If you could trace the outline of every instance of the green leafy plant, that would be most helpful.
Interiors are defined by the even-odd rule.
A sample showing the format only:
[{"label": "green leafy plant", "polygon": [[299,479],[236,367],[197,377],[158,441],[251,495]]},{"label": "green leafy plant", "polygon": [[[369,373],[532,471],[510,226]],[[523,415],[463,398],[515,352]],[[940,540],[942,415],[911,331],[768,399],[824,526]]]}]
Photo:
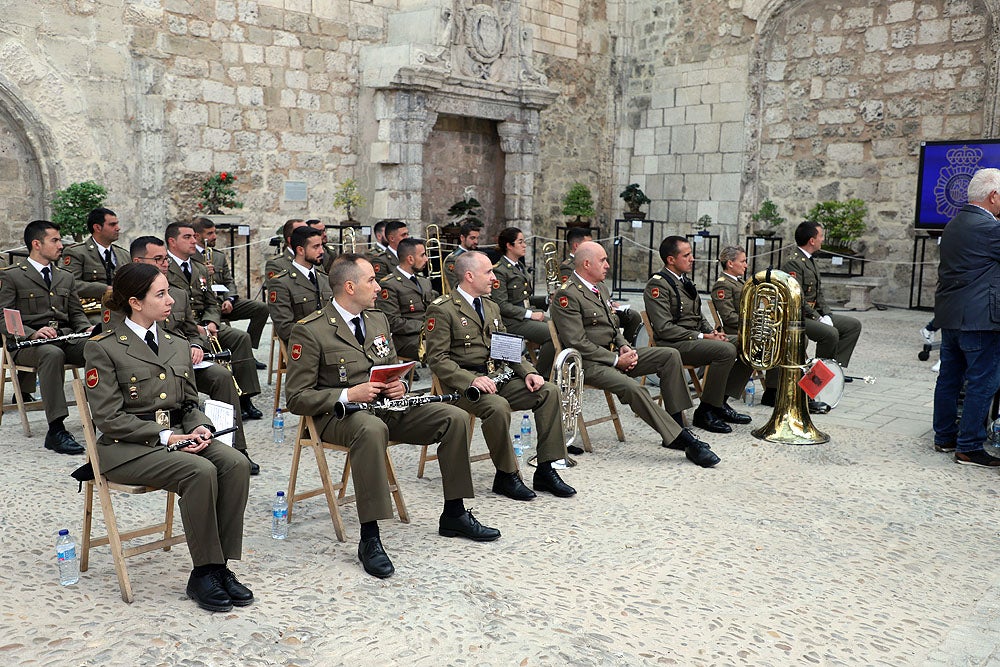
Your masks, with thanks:
[{"label": "green leafy plant", "polygon": [[709,214],[704,214],[694,223],[694,227],[700,235],[708,235],[708,228],[712,225],[713,219]]},{"label": "green leafy plant", "polygon": [[207,214],[224,214],[223,208],[235,208],[239,209],[243,207],[243,203],[237,200],[238,192],[231,186],[237,178],[229,172],[221,172],[208,177],[201,186],[201,201],[198,205],[199,210]]},{"label": "green leafy plant", "polygon": [[853,197],[845,202],[837,201],[826,201],[818,203],[808,212],[805,219],[822,225],[825,231],[825,237],[823,247],[837,251],[853,251],[852,243],[859,239],[867,229],[864,219],[867,214],[867,207],[864,201]]},{"label": "green leafy plant", "polygon": [[619,195],[625,202],[630,213],[640,213],[642,206],[652,202],[645,194],[637,183],[631,183]]},{"label": "green leafy plant", "polygon": [[334,206],[344,209],[348,217],[348,221],[354,222],[353,215],[355,211],[366,203],[366,199],[361,195],[355,179],[351,178],[347,179],[337,188],[333,201]]},{"label": "green leafy plant", "polygon": [[589,217],[593,216],[595,212],[593,199],[590,190],[583,183],[575,182],[562,200],[563,205],[562,214],[575,216],[578,223],[582,217]]},{"label": "green leafy plant", "polygon": [[781,225],[786,222],[785,218],[780,216],[777,205],[771,199],[765,199],[756,213],[751,215],[751,220],[758,225],[753,232],[759,236],[769,236],[774,234],[774,228]]},{"label": "green leafy plant", "polygon": [[52,202],[52,222],[58,226],[62,234],[72,235],[76,240],[81,240],[87,232],[86,220],[89,213],[94,209],[102,206],[107,195],[106,188],[92,181],[71,184],[64,189],[55,192]]},{"label": "green leafy plant", "polygon": [[447,211],[448,215],[452,216],[451,225],[459,225],[466,222],[470,222],[482,226],[482,221],[480,216],[482,215],[482,205],[471,193],[467,192],[467,197],[454,203]]}]

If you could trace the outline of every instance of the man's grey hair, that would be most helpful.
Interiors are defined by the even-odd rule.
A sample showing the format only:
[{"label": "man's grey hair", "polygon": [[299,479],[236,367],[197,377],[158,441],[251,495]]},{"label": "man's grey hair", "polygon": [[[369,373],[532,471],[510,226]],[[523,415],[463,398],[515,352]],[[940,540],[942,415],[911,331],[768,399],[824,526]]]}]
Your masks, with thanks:
[{"label": "man's grey hair", "polygon": [[738,246],[728,246],[723,248],[719,256],[719,261],[723,270],[725,270],[727,263],[731,261],[735,261],[741,253],[745,253],[744,249]]},{"label": "man's grey hair", "polygon": [[973,176],[968,186],[968,202],[978,202],[985,201],[993,191],[1000,192],[1000,169],[994,168],[985,168],[977,171]]},{"label": "man's grey hair", "polygon": [[455,260],[455,274],[461,283],[464,279],[466,272],[475,270],[478,262],[483,261],[490,262],[485,253],[478,251],[465,251]]}]

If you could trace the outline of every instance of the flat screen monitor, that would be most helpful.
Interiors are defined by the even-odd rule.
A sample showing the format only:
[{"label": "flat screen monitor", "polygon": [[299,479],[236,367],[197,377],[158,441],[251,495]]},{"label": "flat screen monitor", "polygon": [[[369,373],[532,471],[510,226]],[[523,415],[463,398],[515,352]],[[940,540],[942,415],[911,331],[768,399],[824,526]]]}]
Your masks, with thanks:
[{"label": "flat screen monitor", "polygon": [[915,229],[941,231],[967,201],[967,188],[972,175],[979,169],[987,167],[1000,168],[1000,140],[971,140],[967,141],[945,141],[925,142],[921,143],[915,218]]}]

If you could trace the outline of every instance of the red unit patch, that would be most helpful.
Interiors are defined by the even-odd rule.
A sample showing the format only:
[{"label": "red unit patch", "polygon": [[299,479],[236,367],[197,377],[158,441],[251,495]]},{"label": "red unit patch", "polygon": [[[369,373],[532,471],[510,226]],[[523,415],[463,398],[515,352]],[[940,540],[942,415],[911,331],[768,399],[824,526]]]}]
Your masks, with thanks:
[{"label": "red unit patch", "polygon": [[435,318],[429,318],[426,323],[426,331],[430,332],[434,330],[435,324]]},{"label": "red unit patch", "polygon": [[297,360],[301,357],[302,349],[301,344],[293,344],[290,351],[290,356],[292,360]]},{"label": "red unit patch", "polygon": [[86,383],[87,387],[92,388],[96,387],[99,381],[98,370],[94,368],[87,371],[86,376]]},{"label": "red unit patch", "polygon": [[657,299],[659,296],[660,292],[658,287],[655,287],[651,288],[651,294],[652,298]]},{"label": "red unit patch", "polygon": [[567,308],[568,306],[568,297],[566,296],[560,296],[558,299],[558,304],[563,308]]}]

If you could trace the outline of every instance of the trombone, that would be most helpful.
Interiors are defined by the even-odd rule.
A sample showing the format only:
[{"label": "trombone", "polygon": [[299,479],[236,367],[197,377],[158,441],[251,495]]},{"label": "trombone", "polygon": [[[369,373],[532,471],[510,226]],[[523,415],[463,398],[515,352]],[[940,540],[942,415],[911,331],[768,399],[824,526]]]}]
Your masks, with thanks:
[{"label": "trombone", "polygon": [[[429,259],[428,276],[431,280],[439,279],[441,283],[441,294],[446,296],[450,294],[450,287],[444,273],[444,264],[443,249],[440,237],[440,228],[436,223],[431,223],[425,226],[426,238],[425,248]],[[437,269],[434,271],[435,261]]]},{"label": "trombone", "polygon": [[346,253],[357,254],[357,242],[355,229],[352,226],[342,230],[342,252]]},{"label": "trombone", "polygon": [[[233,377],[233,381],[238,395],[242,396],[244,393],[239,384],[233,372],[231,360],[231,351],[223,349],[217,335],[206,333],[207,338],[212,349],[211,358],[228,370]],[[209,354],[204,356],[208,358]]]},{"label": "trombone", "polygon": [[543,261],[546,277],[547,294],[551,297],[560,286],[559,273],[559,265],[556,259],[556,243],[549,241],[544,243],[542,247]]}]

